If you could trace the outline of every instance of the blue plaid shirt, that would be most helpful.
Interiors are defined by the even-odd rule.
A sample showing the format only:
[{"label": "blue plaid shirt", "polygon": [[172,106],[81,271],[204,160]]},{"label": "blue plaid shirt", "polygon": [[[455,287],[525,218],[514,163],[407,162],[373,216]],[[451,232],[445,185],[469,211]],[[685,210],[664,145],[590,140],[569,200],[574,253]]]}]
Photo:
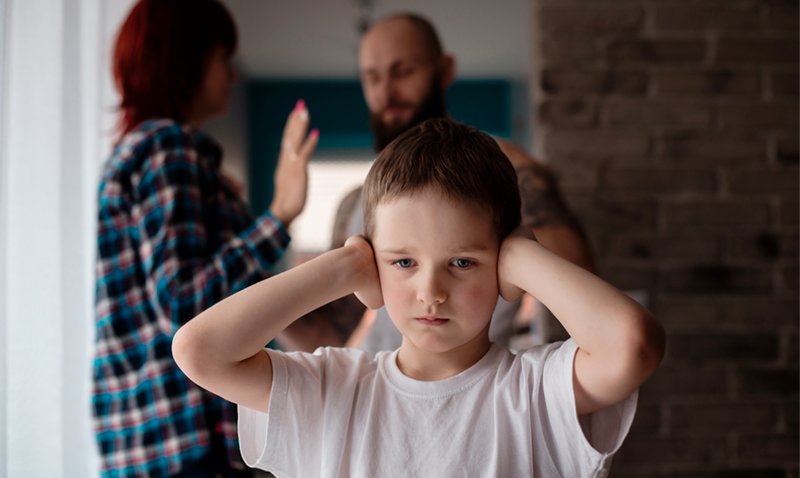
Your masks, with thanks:
[{"label": "blue plaid shirt", "polygon": [[106,165],[99,190],[99,208],[96,305],[96,352],[93,370],[93,403],[94,426],[101,452],[101,468],[104,477],[158,477],[174,475],[208,454],[212,433],[223,434],[231,466],[243,469],[236,433],[236,407],[196,386],[177,368],[171,353],[172,338],[180,326],[223,298],[267,277],[269,267],[280,257],[289,240],[281,224],[267,214],[255,217],[219,172],[221,150],[207,135],[169,120],[147,121],[123,138]]}]

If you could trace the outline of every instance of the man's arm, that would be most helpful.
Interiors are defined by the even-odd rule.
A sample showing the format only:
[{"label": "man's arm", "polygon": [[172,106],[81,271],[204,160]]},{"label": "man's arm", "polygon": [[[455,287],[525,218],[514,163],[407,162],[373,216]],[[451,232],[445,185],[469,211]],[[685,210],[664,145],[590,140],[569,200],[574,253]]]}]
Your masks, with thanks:
[{"label": "man's arm", "polygon": [[295,268],[265,280],[229,297],[205,311],[182,327],[175,336],[172,349],[175,361],[188,377],[202,387],[230,401],[267,414],[272,382],[272,366],[269,356],[263,347],[296,319],[333,300],[356,291],[365,302],[377,308],[382,305],[379,280],[372,250],[362,237],[354,237],[347,246],[329,252]]},{"label": "man's arm", "polygon": [[583,230],[573,214],[569,211],[560,194],[554,176],[548,167],[532,159],[519,147],[503,140],[497,140],[499,146],[509,158],[517,173],[522,205],[522,224],[532,229],[538,241],[548,249],[563,258],[590,271],[594,271],[594,261]]},{"label": "man's arm", "polygon": [[498,277],[502,298],[511,301],[526,291],[547,306],[563,325],[579,348],[575,357],[573,377],[576,408],[579,415],[591,413],[614,404],[625,398],[656,370],[664,354],[665,336],[663,327],[647,310],[620,291],[591,273],[557,256],[532,239],[529,229],[523,226],[510,235],[501,245],[498,261]]}]

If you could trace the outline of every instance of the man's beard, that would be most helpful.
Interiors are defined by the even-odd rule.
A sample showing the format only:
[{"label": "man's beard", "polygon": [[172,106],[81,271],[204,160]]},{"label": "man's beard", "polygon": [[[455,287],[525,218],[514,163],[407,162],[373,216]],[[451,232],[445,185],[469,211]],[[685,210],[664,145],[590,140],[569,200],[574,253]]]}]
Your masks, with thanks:
[{"label": "man's beard", "polygon": [[[395,124],[391,125],[384,123],[381,119],[381,113],[376,113],[370,112],[369,116],[370,126],[374,138],[373,145],[376,152],[380,152],[390,143],[400,135],[409,129],[426,120],[432,118],[443,118],[447,116],[447,113],[444,90],[439,85],[438,78],[434,78],[431,90],[427,97],[422,101],[418,109],[407,124]],[[390,99],[386,108],[402,106],[407,106],[407,103],[403,103]]]}]

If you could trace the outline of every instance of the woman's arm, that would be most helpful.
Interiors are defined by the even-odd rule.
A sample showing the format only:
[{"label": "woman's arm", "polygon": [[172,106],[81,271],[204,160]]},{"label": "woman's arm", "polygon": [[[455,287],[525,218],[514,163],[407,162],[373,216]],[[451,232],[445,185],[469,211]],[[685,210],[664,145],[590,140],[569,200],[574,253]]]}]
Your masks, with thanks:
[{"label": "woman's arm", "polygon": [[297,267],[254,285],[226,299],[202,313],[179,330],[173,341],[173,355],[181,370],[198,385],[230,401],[267,413],[272,382],[272,365],[263,347],[296,319],[333,300],[356,291],[372,307],[382,306],[379,282],[372,249],[362,237],[354,236],[345,247],[331,251]]},{"label": "woman's arm", "polygon": [[[136,202],[130,213],[132,225],[136,226],[139,255],[148,284],[149,300],[158,306],[160,312],[172,321],[173,331],[202,311],[227,296],[262,279],[282,254],[289,239],[284,227],[300,210],[305,197],[306,165],[316,143],[317,137],[309,137],[300,156],[293,161],[281,155],[276,182],[285,188],[302,190],[302,194],[284,194],[277,208],[284,216],[276,218],[268,214],[260,216],[242,231],[218,230],[230,222],[221,217],[226,212],[218,210],[219,189],[201,189],[201,184],[209,184],[209,174],[192,135],[177,124],[155,130],[150,140],[152,144],[134,183]],[[100,230],[98,237],[103,238],[105,228],[112,230],[118,226],[119,214],[114,211],[112,197],[105,206],[101,197]],[[296,109],[289,116],[286,129],[294,134],[305,131],[307,123]],[[216,242],[219,237],[228,238],[224,243]]]},{"label": "woman's arm", "polygon": [[506,300],[516,299],[525,290],[546,305],[564,326],[579,347],[575,360],[574,377],[576,406],[579,415],[590,413],[618,402],[627,396],[655,371],[663,356],[665,339],[663,327],[646,309],[609,284],[578,266],[557,256],[532,239],[529,230],[523,227],[518,229],[503,242],[500,251],[498,269],[501,293]]}]

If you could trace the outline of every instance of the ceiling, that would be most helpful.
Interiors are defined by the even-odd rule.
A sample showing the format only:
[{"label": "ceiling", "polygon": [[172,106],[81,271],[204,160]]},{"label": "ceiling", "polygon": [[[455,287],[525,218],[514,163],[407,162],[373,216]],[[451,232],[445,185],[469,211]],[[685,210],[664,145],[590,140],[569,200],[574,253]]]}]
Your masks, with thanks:
[{"label": "ceiling", "polygon": [[[222,0],[229,8],[236,20],[240,36],[240,49],[235,62],[245,77],[297,78],[357,78],[357,57],[359,4],[369,0]],[[389,13],[405,11],[419,13],[429,18],[438,29],[445,49],[456,56],[459,78],[527,78],[529,66],[529,0],[460,0],[456,1],[430,0],[374,0],[371,18],[378,19]]]}]

